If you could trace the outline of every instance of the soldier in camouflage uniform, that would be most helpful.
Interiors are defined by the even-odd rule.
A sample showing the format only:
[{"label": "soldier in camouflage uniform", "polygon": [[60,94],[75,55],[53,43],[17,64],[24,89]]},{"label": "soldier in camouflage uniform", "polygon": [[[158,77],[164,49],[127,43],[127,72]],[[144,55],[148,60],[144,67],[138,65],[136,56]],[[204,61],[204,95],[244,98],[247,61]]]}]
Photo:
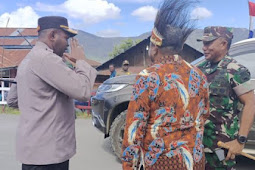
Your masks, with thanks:
[{"label": "soldier in camouflage uniform", "polygon": [[[235,155],[239,153],[243,150],[248,134],[253,124],[254,112],[254,94],[250,79],[250,73],[247,68],[239,64],[232,58],[228,56],[228,51],[230,47],[233,36],[231,28],[221,27],[206,27],[202,38],[197,41],[203,41],[204,46],[203,48],[206,61],[205,61],[198,66],[206,76],[210,85],[210,116],[205,125],[204,138],[203,142],[205,146],[206,158],[207,160],[206,169],[234,169],[235,163]],[[220,161],[215,152],[218,148],[217,143],[219,141],[225,142],[230,147],[229,151],[225,151],[226,157],[225,161]],[[239,122],[239,118],[242,111],[241,123]]]}]

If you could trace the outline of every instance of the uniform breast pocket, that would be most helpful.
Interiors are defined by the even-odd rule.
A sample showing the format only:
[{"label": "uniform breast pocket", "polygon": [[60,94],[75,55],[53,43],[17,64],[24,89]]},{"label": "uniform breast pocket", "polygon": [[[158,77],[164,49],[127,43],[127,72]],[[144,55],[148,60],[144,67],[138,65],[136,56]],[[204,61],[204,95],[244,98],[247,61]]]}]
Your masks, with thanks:
[{"label": "uniform breast pocket", "polygon": [[215,107],[219,109],[227,109],[229,105],[229,88],[224,86],[220,86],[210,85],[210,102],[211,106]]}]

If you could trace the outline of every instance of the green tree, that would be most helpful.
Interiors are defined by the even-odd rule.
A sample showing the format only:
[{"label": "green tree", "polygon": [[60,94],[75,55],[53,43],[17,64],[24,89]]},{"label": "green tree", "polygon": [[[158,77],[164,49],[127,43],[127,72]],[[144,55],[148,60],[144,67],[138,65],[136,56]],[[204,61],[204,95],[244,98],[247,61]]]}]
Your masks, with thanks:
[{"label": "green tree", "polygon": [[141,41],[142,43],[142,39],[138,39],[136,40],[135,41],[135,45],[139,44]]},{"label": "green tree", "polygon": [[139,43],[140,42],[142,41],[140,40],[133,41],[133,40],[129,38],[124,40],[120,43],[122,44],[116,45],[115,45],[113,50],[109,55],[110,58],[113,58],[124,52],[133,46]]}]

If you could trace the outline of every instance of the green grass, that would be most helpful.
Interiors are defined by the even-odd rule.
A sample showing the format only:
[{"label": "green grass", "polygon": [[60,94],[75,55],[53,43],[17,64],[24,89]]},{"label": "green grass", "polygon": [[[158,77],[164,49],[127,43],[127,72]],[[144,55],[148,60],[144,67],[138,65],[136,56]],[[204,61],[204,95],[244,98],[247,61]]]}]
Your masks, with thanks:
[{"label": "green grass", "polygon": [[8,114],[12,114],[19,115],[20,113],[21,112],[17,109],[14,109],[9,107],[6,105],[1,105],[0,108],[0,114],[4,114],[2,113]]},{"label": "green grass", "polygon": [[87,111],[83,112],[77,109],[76,110],[75,112],[78,119],[90,119],[92,117],[90,113],[89,115]]},{"label": "green grass", "polygon": [[[0,114],[8,114],[19,115],[20,113],[21,112],[17,109],[14,109],[7,106],[8,105],[3,106],[5,105],[1,105],[0,108]],[[92,117],[90,113],[89,115],[87,111],[83,112],[78,109],[75,110],[76,116],[78,119],[90,119]]]}]

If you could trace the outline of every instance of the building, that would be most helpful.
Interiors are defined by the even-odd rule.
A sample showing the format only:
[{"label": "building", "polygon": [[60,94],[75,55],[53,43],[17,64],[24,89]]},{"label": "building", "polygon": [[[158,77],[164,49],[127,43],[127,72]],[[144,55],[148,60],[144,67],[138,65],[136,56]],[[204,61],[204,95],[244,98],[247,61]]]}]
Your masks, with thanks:
[{"label": "building", "polygon": [[[136,74],[138,73],[145,68],[151,65],[151,61],[148,55],[149,46],[150,42],[150,37],[148,37],[136,45],[127,50],[114,58],[110,60],[109,60],[98,67],[97,68],[97,69],[101,75],[108,75],[110,74],[108,70],[110,64],[114,64],[117,71],[117,72],[121,70],[123,60],[128,60],[130,64],[129,72]],[[189,44],[184,44],[184,48],[181,54],[181,55],[186,61],[191,62],[200,57],[204,55],[202,53],[188,45]]]},{"label": "building", "polygon": [[[0,79],[11,80],[9,79],[14,79],[16,76],[18,66],[25,57],[30,51],[36,43],[38,39],[38,33],[36,28],[0,28]],[[6,81],[1,81],[0,86],[0,104],[6,104],[5,100],[6,96],[6,91],[8,91],[11,84]],[[99,66],[101,64],[97,62],[89,59],[85,59],[89,64],[95,68]]]},{"label": "building", "polygon": [[[1,65],[0,73],[0,77],[3,78],[15,78],[17,69],[17,67],[34,46],[38,38],[38,33],[36,28],[0,28],[0,67]],[[97,62],[89,59],[85,59],[89,64],[95,68],[99,66],[101,64]]]},{"label": "building", "polygon": [[0,67],[1,65],[0,73],[0,77],[3,78],[15,78],[16,74],[17,67],[19,64],[23,59],[29,52],[35,44],[38,37],[36,29],[32,28],[21,28],[23,29],[15,28],[0,28]]}]

